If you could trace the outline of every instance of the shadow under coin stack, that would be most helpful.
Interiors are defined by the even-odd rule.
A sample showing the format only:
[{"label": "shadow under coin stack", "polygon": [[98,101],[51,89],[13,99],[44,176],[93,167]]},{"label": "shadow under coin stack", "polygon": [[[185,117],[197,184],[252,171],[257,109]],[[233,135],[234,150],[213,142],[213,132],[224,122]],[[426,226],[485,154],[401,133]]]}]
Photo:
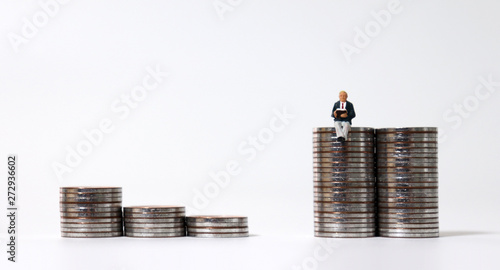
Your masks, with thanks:
[{"label": "shadow under coin stack", "polygon": [[315,237],[332,237],[347,238],[370,237],[375,236],[376,228],[375,215],[375,176],[374,153],[374,128],[352,127],[346,142],[337,142],[336,128],[328,127],[313,129],[314,205]]},{"label": "shadow under coin stack", "polygon": [[379,230],[380,236],[389,237],[418,238],[439,237],[438,208],[438,151],[437,144],[438,139],[437,128],[431,127],[422,127],[420,128],[387,128],[377,129],[377,162],[378,210]]},{"label": "shadow under coin stack", "polygon": [[188,236],[196,237],[211,238],[221,238],[244,237],[249,237],[248,221],[248,217],[236,216],[186,216],[187,232]]},{"label": "shadow under coin stack", "polygon": [[125,236],[133,237],[154,238],[179,237],[185,236],[185,207],[181,206],[133,206],[129,207],[124,207],[124,218]]},{"label": "shadow under coin stack", "polygon": [[60,187],[60,194],[61,230],[61,237],[84,238],[107,237],[113,237],[122,236],[123,232],[122,221],[122,187]]}]

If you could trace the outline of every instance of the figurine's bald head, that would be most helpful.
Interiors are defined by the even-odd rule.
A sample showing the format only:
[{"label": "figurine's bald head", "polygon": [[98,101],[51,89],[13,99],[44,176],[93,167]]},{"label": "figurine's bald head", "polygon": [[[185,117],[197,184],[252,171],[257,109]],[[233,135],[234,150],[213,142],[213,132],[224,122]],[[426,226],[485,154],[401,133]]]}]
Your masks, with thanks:
[{"label": "figurine's bald head", "polygon": [[348,95],[346,91],[340,91],[339,94],[339,100],[342,102],[346,102]]}]

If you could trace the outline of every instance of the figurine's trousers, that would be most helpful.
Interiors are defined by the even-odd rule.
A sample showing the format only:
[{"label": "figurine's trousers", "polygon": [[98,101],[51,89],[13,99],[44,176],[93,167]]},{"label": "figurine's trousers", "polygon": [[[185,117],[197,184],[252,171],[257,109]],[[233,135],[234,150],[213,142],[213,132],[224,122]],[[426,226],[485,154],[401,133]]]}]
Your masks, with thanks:
[{"label": "figurine's trousers", "polygon": [[346,140],[351,126],[349,122],[345,121],[336,121],[335,120],[334,125],[337,135],[337,137],[344,137]]}]

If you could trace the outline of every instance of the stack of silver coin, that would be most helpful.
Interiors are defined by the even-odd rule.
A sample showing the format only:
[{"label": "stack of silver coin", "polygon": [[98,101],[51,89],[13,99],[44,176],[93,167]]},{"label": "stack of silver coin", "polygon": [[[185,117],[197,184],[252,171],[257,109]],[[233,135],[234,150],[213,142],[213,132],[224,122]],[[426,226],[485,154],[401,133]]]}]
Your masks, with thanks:
[{"label": "stack of silver coin", "polygon": [[375,236],[376,231],[375,196],[374,129],[363,127],[352,127],[347,140],[343,142],[338,142],[335,128],[327,127],[313,129],[313,151],[314,191],[314,205],[315,237],[334,237],[347,238],[370,237]]},{"label": "stack of silver coin", "polygon": [[181,206],[132,206],[128,207],[124,207],[124,218],[125,236],[133,237],[154,238],[179,237],[185,236],[185,207]]},{"label": "stack of silver coin", "polygon": [[378,215],[379,235],[387,237],[422,238],[439,236],[438,209],[438,135],[436,127],[416,127],[414,128],[384,128],[376,130],[377,138],[377,163]]},{"label": "stack of silver coin", "polygon": [[60,187],[61,237],[85,238],[106,237],[113,237],[122,236],[123,232],[122,221],[122,187]]},{"label": "stack of silver coin", "polygon": [[193,237],[216,238],[249,237],[248,221],[248,217],[238,216],[186,216],[187,231],[187,235]]}]

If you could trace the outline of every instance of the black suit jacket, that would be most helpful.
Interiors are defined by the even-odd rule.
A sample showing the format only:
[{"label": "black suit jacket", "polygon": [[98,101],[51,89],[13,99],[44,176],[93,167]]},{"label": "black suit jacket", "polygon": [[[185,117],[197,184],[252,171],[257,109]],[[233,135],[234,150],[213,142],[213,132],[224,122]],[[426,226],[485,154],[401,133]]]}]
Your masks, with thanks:
[{"label": "black suit jacket", "polygon": [[346,102],[346,108],[348,116],[345,118],[340,117],[340,115],[339,114],[337,119],[336,117],[335,119],[334,114],[335,110],[340,109],[340,101],[337,101],[334,105],[332,111],[331,117],[333,117],[334,119],[334,121],[346,121],[350,123],[352,125],[351,119],[352,120],[356,116],[353,104],[351,102],[347,101]]}]

